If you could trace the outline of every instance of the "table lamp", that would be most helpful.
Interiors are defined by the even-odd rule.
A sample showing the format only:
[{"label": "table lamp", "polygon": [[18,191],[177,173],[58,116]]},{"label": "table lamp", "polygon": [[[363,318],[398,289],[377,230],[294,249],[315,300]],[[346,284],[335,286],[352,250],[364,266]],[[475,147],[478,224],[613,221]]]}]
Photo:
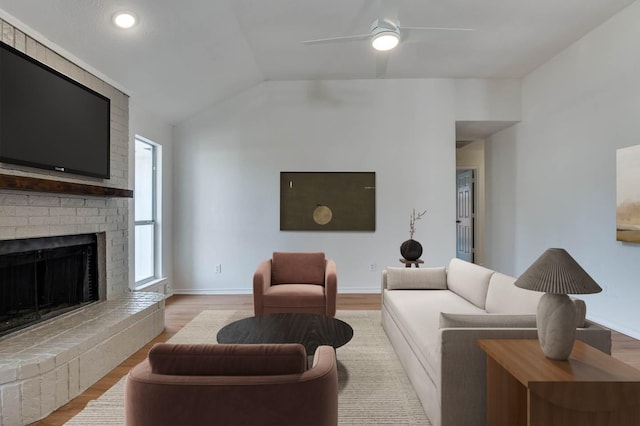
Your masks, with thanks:
[{"label": "table lamp", "polygon": [[536,318],[538,337],[542,351],[547,358],[558,360],[567,360],[573,348],[576,331],[576,309],[568,294],[586,294],[597,293],[602,290],[598,285],[584,270],[564,249],[556,248],[549,248],[514,282],[517,287],[535,291],[545,292],[538,303]]}]

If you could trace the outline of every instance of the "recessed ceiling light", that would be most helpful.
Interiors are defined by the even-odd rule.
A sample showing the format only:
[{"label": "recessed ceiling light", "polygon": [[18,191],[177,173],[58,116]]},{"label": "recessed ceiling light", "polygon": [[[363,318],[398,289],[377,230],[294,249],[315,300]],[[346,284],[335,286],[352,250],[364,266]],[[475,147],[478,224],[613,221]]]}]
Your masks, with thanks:
[{"label": "recessed ceiling light", "polygon": [[133,27],[137,22],[137,18],[135,14],[131,12],[128,11],[124,12],[120,12],[116,13],[113,17],[113,23],[120,28],[127,29]]}]

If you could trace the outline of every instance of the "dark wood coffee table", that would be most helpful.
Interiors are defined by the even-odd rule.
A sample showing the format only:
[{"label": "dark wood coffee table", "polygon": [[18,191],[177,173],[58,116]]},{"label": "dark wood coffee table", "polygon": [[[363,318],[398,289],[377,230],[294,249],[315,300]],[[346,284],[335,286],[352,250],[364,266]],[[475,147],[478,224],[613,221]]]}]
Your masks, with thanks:
[{"label": "dark wood coffee table", "polygon": [[249,343],[253,344],[266,343],[299,343],[305,346],[308,355],[314,354],[318,346],[327,345],[337,348],[349,342],[353,336],[353,329],[349,324],[336,318],[312,314],[296,313],[282,313],[251,317],[239,320],[224,326],[217,334],[217,343]]}]

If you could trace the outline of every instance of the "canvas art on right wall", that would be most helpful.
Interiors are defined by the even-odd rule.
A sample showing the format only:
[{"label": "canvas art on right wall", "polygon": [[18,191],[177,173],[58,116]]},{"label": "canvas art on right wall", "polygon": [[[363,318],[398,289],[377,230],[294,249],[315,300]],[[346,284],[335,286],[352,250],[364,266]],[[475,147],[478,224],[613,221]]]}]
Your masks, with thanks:
[{"label": "canvas art on right wall", "polygon": [[617,204],[616,217],[617,241],[640,243],[640,145],[618,149],[616,152],[616,186]]}]

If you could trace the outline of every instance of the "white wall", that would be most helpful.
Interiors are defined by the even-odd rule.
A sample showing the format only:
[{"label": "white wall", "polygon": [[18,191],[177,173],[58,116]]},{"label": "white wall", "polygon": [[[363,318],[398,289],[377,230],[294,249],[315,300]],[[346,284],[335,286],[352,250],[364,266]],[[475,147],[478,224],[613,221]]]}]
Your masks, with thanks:
[{"label": "white wall", "polygon": [[455,92],[456,116],[456,121],[518,121],[521,116],[521,81],[517,79],[459,79],[455,81],[456,88]]},{"label": "white wall", "polygon": [[[174,150],[174,225],[175,291],[179,293],[251,293],[252,276],[258,263],[276,251],[322,251],[337,262],[340,292],[379,292],[380,271],[389,265],[400,266],[399,246],[409,235],[409,215],[412,208],[429,211],[416,225],[415,239],[423,244],[425,265],[445,265],[455,254],[455,126],[457,102],[463,102],[467,111],[464,118],[504,120],[520,119],[513,109],[499,106],[519,104],[519,90],[513,90],[513,81],[505,83],[509,89],[494,97],[483,90],[483,102],[468,103],[476,95],[462,96],[468,90],[460,86],[463,80],[354,80],[311,82],[265,82],[205,112],[176,127]],[[376,232],[296,232],[279,230],[279,175],[280,171],[376,171]],[[508,110],[509,114],[490,114],[485,111],[488,103],[494,112]],[[469,85],[475,90],[486,85],[476,81]],[[222,273],[215,273],[215,264],[222,264]]]},{"label": "white wall", "polygon": [[[138,105],[134,99],[130,100],[130,170],[135,171],[134,162],[135,135],[139,135],[161,146],[162,157],[161,162],[160,191],[162,195],[162,206],[158,216],[159,224],[162,231],[162,238],[160,242],[161,260],[161,282],[156,284],[164,284],[166,294],[171,294],[173,290],[173,236],[172,232],[173,178],[173,126]],[[133,244],[134,236],[133,231],[130,240],[130,265],[135,265],[133,257],[135,252]],[[130,217],[130,229],[134,230],[134,209],[132,207]],[[133,289],[134,283],[134,268],[130,267],[130,284]],[[133,172],[131,179],[130,187],[134,189]]]},{"label": "white wall", "polygon": [[514,275],[522,273],[547,247],[564,247],[605,290],[602,294],[586,296],[589,318],[640,339],[640,325],[637,308],[640,297],[640,245],[616,242],[615,222],[616,196],[615,155],[618,148],[640,144],[640,3],[636,2],[525,78],[523,82],[522,122],[494,136],[487,142],[488,198],[487,242],[489,266]]}]

